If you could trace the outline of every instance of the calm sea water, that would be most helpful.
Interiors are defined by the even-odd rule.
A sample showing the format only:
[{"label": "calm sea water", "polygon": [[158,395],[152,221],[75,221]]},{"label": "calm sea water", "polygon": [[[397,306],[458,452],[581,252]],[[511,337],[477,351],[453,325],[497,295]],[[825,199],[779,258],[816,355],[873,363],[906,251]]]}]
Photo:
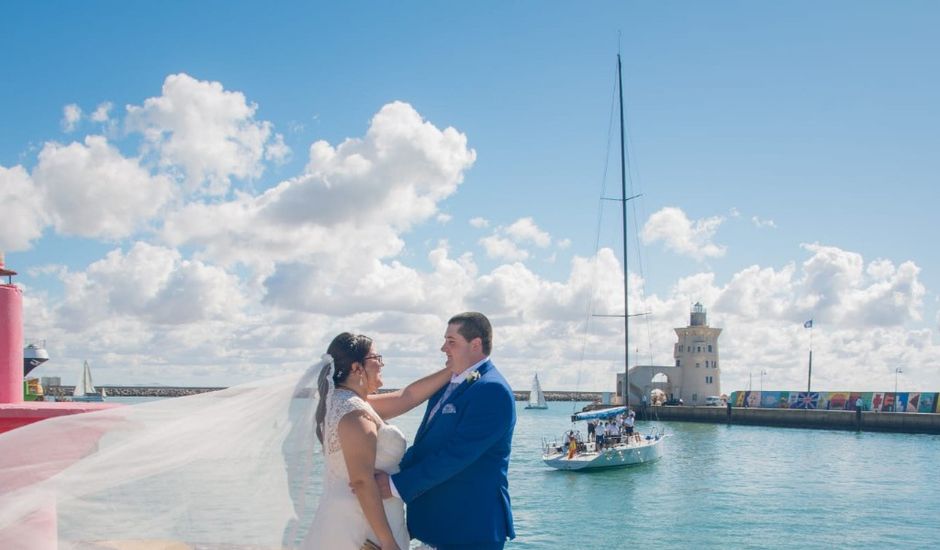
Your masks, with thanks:
[{"label": "calm sea water", "polygon": [[[637,422],[641,432],[655,425],[668,430],[664,458],[654,463],[624,469],[577,473],[556,471],[544,466],[540,458],[541,438],[557,436],[570,428],[571,403],[552,403],[547,411],[524,410],[524,403],[517,403],[517,420],[510,469],[510,487],[518,537],[506,546],[511,549],[659,547],[686,548],[880,547],[907,548],[935,547],[940,536],[940,436],[849,432],[668,422]],[[416,410],[393,421],[412,439],[423,411]]]}]

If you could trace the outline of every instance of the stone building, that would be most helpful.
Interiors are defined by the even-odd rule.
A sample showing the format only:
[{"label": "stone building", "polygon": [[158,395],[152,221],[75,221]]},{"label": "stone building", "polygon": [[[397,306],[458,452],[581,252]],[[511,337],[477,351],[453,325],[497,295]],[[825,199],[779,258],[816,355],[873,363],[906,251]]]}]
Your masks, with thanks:
[{"label": "stone building", "polygon": [[[648,401],[651,392],[655,389],[662,390],[669,399],[681,399],[687,405],[703,404],[706,396],[721,396],[719,351],[717,341],[722,329],[708,326],[706,309],[699,303],[695,303],[690,313],[690,322],[687,327],[675,328],[677,340],[674,346],[675,365],[669,366],[637,365],[629,369],[630,393],[630,405],[639,405],[643,400],[644,395]],[[617,373],[617,401],[623,403],[624,373]]]}]

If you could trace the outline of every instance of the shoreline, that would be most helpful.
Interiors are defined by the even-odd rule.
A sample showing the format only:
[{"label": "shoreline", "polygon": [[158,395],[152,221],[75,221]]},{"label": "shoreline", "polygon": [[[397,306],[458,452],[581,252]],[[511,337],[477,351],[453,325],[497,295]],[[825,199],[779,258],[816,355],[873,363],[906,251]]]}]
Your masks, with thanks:
[{"label": "shoreline", "polygon": [[721,424],[832,430],[866,432],[884,432],[918,434],[940,434],[940,414],[930,413],[864,411],[860,413],[853,411],[814,409],[769,409],[734,407],[730,409],[723,407],[685,406],[662,406],[639,412],[642,420],[678,421]]},{"label": "shoreline", "polygon": [[[107,397],[179,397],[226,389],[226,387],[198,387],[176,386],[113,386],[104,385],[96,387],[99,391],[103,389]],[[599,402],[604,392],[570,391],[545,391],[544,394],[547,401],[576,401]],[[71,397],[74,386],[63,386],[51,386],[45,390],[45,395],[57,397]],[[515,401],[527,401],[529,397],[529,391],[514,391]],[[396,391],[395,387],[379,392]]]},{"label": "shoreline", "polygon": [[[733,407],[730,414],[726,407],[682,406],[650,407],[645,411],[637,407],[640,418],[644,420],[678,421],[799,428],[934,434],[940,434],[940,414],[920,413],[900,413],[864,411],[858,420],[854,411],[815,409],[772,409]],[[106,397],[150,397],[165,398],[180,397],[227,389],[223,387],[145,386],[98,386],[99,390],[104,389]],[[603,408],[616,405],[601,405],[600,401],[604,392],[547,391],[543,393],[548,402],[588,402],[594,408]],[[45,395],[57,397],[70,397],[75,386],[50,386]],[[514,391],[515,401],[528,401],[529,391]]]}]

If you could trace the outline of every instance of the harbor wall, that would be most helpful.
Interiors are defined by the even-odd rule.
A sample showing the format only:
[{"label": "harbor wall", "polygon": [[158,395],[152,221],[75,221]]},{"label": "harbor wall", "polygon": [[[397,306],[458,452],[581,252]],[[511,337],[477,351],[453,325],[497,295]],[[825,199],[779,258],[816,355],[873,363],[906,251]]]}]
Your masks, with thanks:
[{"label": "harbor wall", "polygon": [[[106,396],[135,397],[177,397],[225,389],[224,387],[184,387],[162,386],[96,386],[99,390],[104,388]],[[603,394],[602,392],[573,392],[552,391],[543,393],[547,401],[577,401],[600,402]],[[46,395],[56,397],[68,397],[72,395],[75,386],[57,385],[52,385],[45,388]],[[527,401],[529,397],[529,391],[514,391],[516,401]],[[383,389],[379,392],[394,391],[394,389]]]},{"label": "harbor wall", "polygon": [[[97,391],[104,390],[106,397],[158,397],[162,398],[173,397],[179,397],[226,389],[222,387],[185,387],[163,386],[96,386]],[[44,391],[45,395],[59,398],[72,397],[75,386],[47,386]]]},{"label": "harbor wall", "polygon": [[863,411],[869,411],[920,413],[937,413],[940,400],[937,392],[867,392],[833,391],[810,392],[798,391],[734,391],[729,398],[733,406],[756,408],[854,410],[857,400],[861,400]]},{"label": "harbor wall", "polygon": [[730,409],[723,407],[680,406],[650,407],[649,418],[667,421],[682,421],[803,428],[913,433],[940,434],[940,414],[864,411],[859,414],[854,411],[807,409],[766,409],[734,407]]}]

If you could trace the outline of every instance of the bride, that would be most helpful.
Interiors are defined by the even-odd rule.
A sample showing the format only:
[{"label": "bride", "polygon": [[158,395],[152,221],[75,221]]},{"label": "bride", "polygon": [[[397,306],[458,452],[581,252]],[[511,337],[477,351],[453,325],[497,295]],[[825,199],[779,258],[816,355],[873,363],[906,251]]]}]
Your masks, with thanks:
[{"label": "bride", "polygon": [[383,500],[373,474],[377,470],[395,474],[408,444],[400,429],[384,421],[410,410],[425,401],[451,379],[451,372],[446,368],[412,383],[402,390],[381,394],[375,393],[382,385],[383,357],[377,353],[370,337],[343,332],[334,338],[327,351],[332,360],[321,369],[318,381],[319,401],[315,416],[317,436],[323,446],[326,462],[324,488],[314,520],[302,545],[304,549],[357,550],[369,541],[385,550],[399,550],[408,548],[410,538],[406,526],[403,501],[397,498]]},{"label": "bride", "polygon": [[[322,361],[301,373],[293,372],[216,391],[49,419],[0,434],[0,550],[47,550],[51,548],[167,548],[186,544],[201,548],[296,548],[333,550],[360,549],[369,539],[384,550],[408,548],[409,540],[401,499],[381,500],[372,473],[377,469],[395,472],[407,445],[400,430],[384,422],[419,405],[449,381],[452,374],[445,368],[396,392],[374,394],[382,384],[383,361],[368,337],[344,333],[335,337]],[[305,504],[318,494],[308,489],[321,443],[325,460],[323,488],[312,523]]]}]

